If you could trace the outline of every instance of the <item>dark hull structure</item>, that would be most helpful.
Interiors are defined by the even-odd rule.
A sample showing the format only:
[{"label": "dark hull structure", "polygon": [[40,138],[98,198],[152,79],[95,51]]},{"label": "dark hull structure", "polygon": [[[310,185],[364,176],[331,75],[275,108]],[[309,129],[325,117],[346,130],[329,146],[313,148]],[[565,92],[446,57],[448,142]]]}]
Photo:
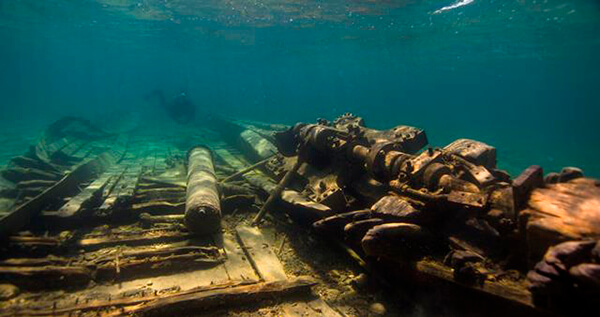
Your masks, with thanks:
[{"label": "dark hull structure", "polygon": [[[362,119],[348,113],[333,122],[321,120],[316,124],[281,125],[216,118],[201,127],[186,126],[168,131],[138,127],[110,134],[82,119],[64,118],[50,126],[37,144],[26,153],[14,157],[0,175],[0,230],[2,255],[0,259],[0,316],[206,314],[219,309],[236,309],[240,316],[252,315],[257,303],[271,300],[273,314],[289,316],[330,316],[386,314],[375,305],[366,310],[330,302],[325,277],[298,275],[282,257],[307,241],[345,255],[346,266],[359,266],[382,292],[398,294],[399,301],[417,301],[412,295],[422,292],[456,302],[457,314],[572,315],[593,311],[594,298],[600,295],[600,186],[576,168],[566,168],[559,174],[544,175],[541,167],[533,166],[514,179],[496,167],[495,147],[462,138],[443,148],[428,148],[424,130],[403,125],[383,132],[365,127]],[[309,272],[330,271],[326,263]],[[315,266],[309,258],[299,266]],[[350,285],[360,284],[361,278],[353,278]],[[290,236],[302,237],[297,244]]]}]

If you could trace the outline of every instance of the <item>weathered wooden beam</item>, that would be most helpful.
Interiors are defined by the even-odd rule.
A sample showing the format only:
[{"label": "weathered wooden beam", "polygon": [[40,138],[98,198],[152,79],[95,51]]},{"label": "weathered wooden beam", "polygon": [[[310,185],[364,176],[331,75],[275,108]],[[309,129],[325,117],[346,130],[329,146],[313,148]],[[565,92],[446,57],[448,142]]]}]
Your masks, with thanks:
[{"label": "weathered wooden beam", "polygon": [[117,216],[119,210],[124,210],[129,208],[132,204],[134,193],[143,169],[141,163],[142,162],[134,162],[127,167],[119,179],[115,184],[111,192],[98,209],[97,215],[102,216]]},{"label": "weathered wooden beam", "polygon": [[57,172],[42,170],[35,168],[27,168],[19,167],[15,166],[1,171],[0,174],[3,178],[12,182],[17,183],[22,181],[37,180],[46,180],[55,181],[60,179],[61,175]]},{"label": "weathered wooden beam", "polygon": [[311,277],[299,277],[286,281],[280,281],[260,283],[246,281],[235,283],[226,283],[196,288],[186,291],[162,294],[153,294],[134,297],[107,299],[99,299],[83,302],[79,302],[62,307],[54,307],[46,305],[35,307],[24,308],[19,306],[12,306],[0,312],[0,316],[47,316],[66,315],[77,313],[97,312],[100,316],[119,316],[137,314],[156,314],[193,309],[197,311],[225,304],[229,305],[250,302],[293,294],[308,293],[316,283]]},{"label": "weathered wooden beam", "polygon": [[[480,284],[472,284],[467,286],[471,288],[492,295],[509,300],[509,301],[522,304],[526,306],[533,306],[531,294],[526,288],[525,281],[513,281],[509,279],[501,279],[497,281],[487,280]],[[461,284],[454,279],[454,270],[438,262],[427,260],[422,260],[415,263],[415,273],[437,278],[457,284]]]},{"label": "weathered wooden beam", "polygon": [[190,238],[191,234],[181,230],[182,226],[174,226],[174,228],[166,228],[143,230],[129,233],[127,232],[114,232],[92,235],[87,235],[78,241],[77,245],[87,250],[91,250],[118,245],[148,245],[156,243],[162,243],[174,241],[182,241]]},{"label": "weathered wooden beam", "polygon": [[182,214],[170,215],[162,215],[154,216],[147,213],[143,213],[141,214],[140,215],[140,221],[143,223],[147,224],[166,223],[174,223],[183,224],[184,219],[184,215]]},{"label": "weathered wooden beam", "polygon": [[569,240],[600,239],[600,188],[596,180],[584,178],[578,178],[565,183],[551,184],[544,188],[533,189],[528,204],[528,208],[521,212],[521,219],[526,227],[526,236],[530,259],[534,263],[538,261],[550,246]]},{"label": "weathered wooden beam", "polygon": [[270,195],[258,213],[253,220],[253,224],[256,225],[260,223],[266,212],[270,211],[269,210],[276,201],[281,198],[281,194],[283,191],[295,176],[299,168],[303,163],[301,160],[297,160],[294,165],[291,169],[287,171],[286,175],[282,178],[278,185],[271,191]]},{"label": "weathered wooden beam", "polygon": [[131,210],[136,213],[148,213],[154,215],[183,214],[185,210],[185,202],[179,202],[175,203],[166,201],[149,201],[151,202],[136,203],[132,205]]},{"label": "weathered wooden beam", "polygon": [[279,297],[292,294],[304,293],[308,293],[316,283],[311,277],[299,277],[290,280],[259,283],[204,291],[195,293],[169,297],[143,303],[136,306],[125,308],[124,312],[127,314],[160,314],[172,310],[201,309],[205,309],[225,303],[229,305],[236,303],[255,302],[267,298]]},{"label": "weathered wooden beam", "polygon": [[62,285],[68,284],[75,285],[84,285],[92,279],[92,272],[89,268],[81,266],[57,266],[49,265],[47,266],[29,266],[25,267],[19,266],[0,266],[0,278],[9,280],[16,284],[28,286],[34,286],[42,284],[52,288]]},{"label": "weathered wooden beam", "polygon": [[271,281],[286,280],[287,278],[283,266],[258,228],[245,226],[236,227],[236,236],[240,245],[241,245],[259,276],[263,281]]},{"label": "weathered wooden beam", "polygon": [[84,163],[79,165],[54,185],[32,199],[19,206],[10,213],[0,218],[0,236],[5,236],[18,231],[28,224],[31,218],[40,212],[49,201],[64,197],[77,191],[80,184],[89,180],[105,170],[114,160],[113,156],[106,152],[97,157]]},{"label": "weathered wooden beam", "polygon": [[110,174],[104,173],[97,179],[78,194],[72,198],[56,212],[56,216],[60,218],[67,218],[79,215],[82,209],[90,207],[101,199],[101,195],[104,188],[112,177]]}]

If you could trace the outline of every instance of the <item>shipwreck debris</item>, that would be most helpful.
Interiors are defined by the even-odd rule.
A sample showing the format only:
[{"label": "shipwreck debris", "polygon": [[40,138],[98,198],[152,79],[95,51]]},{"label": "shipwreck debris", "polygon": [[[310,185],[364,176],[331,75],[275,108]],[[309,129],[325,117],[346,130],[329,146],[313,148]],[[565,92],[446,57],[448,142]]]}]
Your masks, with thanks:
[{"label": "shipwreck debris", "polygon": [[198,146],[189,150],[188,155],[187,192],[185,216],[185,225],[191,231],[200,234],[208,234],[218,232],[221,227],[221,212],[220,199],[217,187],[218,182],[214,170],[213,160],[211,151],[208,147],[202,146]]},{"label": "shipwreck debris", "polygon": [[[58,126],[72,124],[76,135],[55,126],[33,150],[13,159],[0,179],[2,206],[15,206],[0,212],[5,225],[13,212],[32,215],[5,227],[0,264],[0,279],[12,285],[2,286],[1,315],[107,314],[171,314],[180,310],[251,301],[295,291],[307,293],[315,281],[291,276],[277,256],[287,256],[296,242],[278,234],[268,239],[262,234],[272,226],[249,226],[253,215],[247,211],[260,209],[254,220],[258,224],[267,211],[278,210],[266,216],[277,229],[295,230],[304,225],[311,245],[329,240],[346,252],[376,281],[393,289],[398,285],[439,289],[453,288],[480,301],[514,305],[522,315],[532,312],[578,313],[599,295],[600,232],[598,183],[572,167],[544,176],[541,167],[533,166],[514,179],[496,167],[496,148],[476,140],[459,139],[444,147],[430,147],[424,129],[401,125],[383,131],[367,128],[362,118],[347,113],[335,120],[286,127],[219,118],[210,129],[190,133],[185,142],[173,144],[167,140],[181,136],[181,130],[169,137],[153,129],[116,135],[90,129],[86,122],[63,120]],[[319,298],[279,306],[285,313],[340,315]],[[190,144],[207,144],[195,147],[183,152]]]}]

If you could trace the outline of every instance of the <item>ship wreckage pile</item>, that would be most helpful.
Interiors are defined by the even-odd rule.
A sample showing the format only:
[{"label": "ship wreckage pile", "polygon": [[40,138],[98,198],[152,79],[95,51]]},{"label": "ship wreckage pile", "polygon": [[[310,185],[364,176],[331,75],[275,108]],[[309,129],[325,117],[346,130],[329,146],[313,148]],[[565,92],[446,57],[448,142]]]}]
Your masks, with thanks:
[{"label": "ship wreckage pile", "polygon": [[[389,281],[452,285],[460,294],[524,307],[527,313],[577,315],[598,310],[593,305],[600,294],[600,185],[596,180],[585,178],[581,170],[571,167],[545,175],[541,167],[532,165],[515,178],[496,168],[496,148],[481,142],[461,138],[442,148],[430,147],[424,130],[402,125],[383,131],[367,128],[361,118],[347,113],[332,122],[320,119],[315,124],[298,124],[293,127],[214,118],[205,127],[187,131],[188,137],[137,132],[107,133],[80,119],[65,118],[50,126],[39,144],[24,155],[15,157],[1,173],[0,232],[4,239],[0,266],[2,315],[43,315],[83,313],[110,315],[150,313],[227,304],[310,290],[316,281],[307,277],[289,277],[260,231],[261,223],[285,219],[318,239],[340,247],[370,273]],[[341,316],[319,298],[283,309],[288,316],[319,315]],[[224,214],[256,208],[246,225],[231,226],[222,220]],[[174,139],[182,140],[177,148],[167,143]],[[392,282],[387,287],[401,288],[406,284]],[[139,287],[150,275],[155,282]]]}]

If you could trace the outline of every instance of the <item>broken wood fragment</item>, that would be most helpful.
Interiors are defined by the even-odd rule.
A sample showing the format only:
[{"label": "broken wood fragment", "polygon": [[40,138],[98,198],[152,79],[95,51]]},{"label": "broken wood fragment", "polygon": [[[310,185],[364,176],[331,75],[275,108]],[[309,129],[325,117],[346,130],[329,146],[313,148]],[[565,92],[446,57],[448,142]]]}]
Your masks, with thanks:
[{"label": "broken wood fragment", "polygon": [[150,214],[146,213],[142,213],[141,215],[140,213],[140,221],[143,223],[147,224],[166,223],[174,223],[183,224],[184,216],[185,215],[162,215],[154,216]]},{"label": "broken wood fragment", "polygon": [[175,203],[164,201],[149,201],[151,202],[136,203],[132,205],[131,210],[137,213],[148,213],[152,215],[164,215],[183,214],[185,210],[185,202],[179,202]]},{"label": "broken wood fragment", "polygon": [[263,299],[301,293],[308,293],[311,287],[317,284],[311,277],[299,277],[284,281],[279,281],[259,283],[246,281],[235,283],[228,283],[199,287],[190,290],[163,294],[151,294],[138,297],[133,297],[110,299],[99,299],[81,302],[63,307],[49,306],[34,308],[24,308],[17,306],[13,306],[0,312],[0,316],[42,316],[67,315],[78,312],[104,311],[103,316],[116,316],[136,314],[158,314],[175,311],[183,311],[192,309],[196,311],[225,304],[230,305],[237,303],[255,302]]},{"label": "broken wood fragment", "polygon": [[113,161],[115,157],[106,152],[93,159],[88,161],[78,166],[54,185],[32,199],[19,206],[9,214],[5,215],[0,218],[0,236],[5,236],[10,234],[16,232],[28,224],[31,218],[42,210],[49,201],[64,197],[78,190],[78,186],[104,171]]}]

